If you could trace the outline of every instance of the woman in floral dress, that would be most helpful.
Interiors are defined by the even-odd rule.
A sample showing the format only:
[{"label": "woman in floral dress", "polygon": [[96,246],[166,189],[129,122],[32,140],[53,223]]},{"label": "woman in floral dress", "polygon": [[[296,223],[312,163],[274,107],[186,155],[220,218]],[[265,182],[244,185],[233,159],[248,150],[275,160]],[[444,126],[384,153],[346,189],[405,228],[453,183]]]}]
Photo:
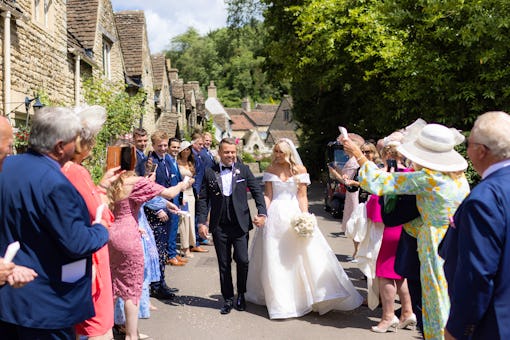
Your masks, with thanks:
[{"label": "woman in floral dress", "polygon": [[425,339],[434,339],[441,340],[444,336],[444,328],[449,314],[449,301],[446,282],[443,269],[443,261],[438,255],[438,246],[447,231],[450,219],[461,202],[469,192],[469,186],[463,172],[467,167],[467,163],[463,157],[452,149],[465,139],[458,131],[438,124],[429,124],[408,133],[398,151],[411,161],[416,171],[405,173],[398,172],[390,173],[378,169],[376,165],[366,159],[357,146],[351,140],[343,140],[344,147],[347,152],[357,159],[360,166],[361,186],[366,190],[378,195],[397,194],[409,194],[416,195],[417,207],[422,217],[423,225],[417,228],[413,228],[406,225],[406,232],[417,238],[420,263],[420,273],[423,296],[422,301],[423,307],[424,331]]}]

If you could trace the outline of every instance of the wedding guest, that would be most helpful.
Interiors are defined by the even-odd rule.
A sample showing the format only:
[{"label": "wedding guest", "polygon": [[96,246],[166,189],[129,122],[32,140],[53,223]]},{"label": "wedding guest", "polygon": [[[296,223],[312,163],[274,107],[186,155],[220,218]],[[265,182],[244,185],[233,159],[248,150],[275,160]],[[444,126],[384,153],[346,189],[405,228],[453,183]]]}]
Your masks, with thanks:
[{"label": "wedding guest", "polygon": [[[203,136],[197,132],[192,135],[192,152],[195,162],[195,182],[193,186],[194,191],[197,198],[199,198],[200,193],[203,179],[205,175],[206,168],[206,160],[203,159],[202,151],[204,143],[203,142]],[[203,237],[198,231],[198,215],[195,219],[195,227],[196,241],[195,246],[190,250],[193,252],[206,253],[210,251],[200,246],[203,245],[208,245],[209,241],[207,237]],[[210,209],[210,206],[207,207]]]},{"label": "wedding guest", "polygon": [[423,298],[424,335],[426,339],[442,339],[447,318],[449,305],[447,287],[443,269],[443,261],[437,254],[438,245],[446,232],[449,220],[460,203],[469,192],[469,186],[463,172],[467,167],[467,163],[462,156],[454,150],[454,146],[462,142],[464,138],[458,131],[438,124],[428,124],[413,131],[409,131],[397,151],[413,163],[414,172],[388,172],[378,169],[376,165],[368,161],[354,142],[349,139],[342,139],[345,150],[357,160],[360,166],[361,187],[378,195],[397,194],[407,194],[416,195],[417,207],[423,220],[423,226],[413,229],[406,225],[406,231],[417,238]]},{"label": "wedding guest", "polygon": [[[63,165],[62,171],[78,191],[86,203],[89,214],[89,218],[92,223],[96,218],[96,212],[99,206],[108,202],[105,184],[114,180],[119,176],[114,174],[115,170],[119,170],[119,167],[109,170],[98,186],[95,185],[88,170],[80,164],[89,157],[95,144],[95,139],[106,119],[106,110],[99,106],[89,106],[75,109],[81,122],[82,127],[77,138],[75,151],[70,160]],[[82,335],[86,336],[90,339],[111,339],[113,335],[111,330],[113,326],[113,300],[108,247],[106,244],[92,255],[92,269],[94,274],[92,278],[92,298],[96,315],[75,326],[77,336]],[[110,226],[114,219],[111,211],[106,208],[103,212],[101,219],[106,227]]]},{"label": "wedding guest", "polygon": [[145,149],[147,148],[148,138],[147,131],[142,128],[136,128],[133,132],[133,139],[136,150],[136,157],[137,159],[135,169],[136,174],[140,176],[146,176],[146,166],[149,165],[149,166],[153,163],[150,161],[151,164],[148,164],[150,158],[145,155]]},{"label": "wedding guest", "polygon": [[94,315],[91,287],[92,272],[91,255],[104,246],[108,239],[108,232],[102,224],[90,224],[90,217],[85,202],[60,169],[74,155],[76,138],[82,127],[79,118],[72,109],[47,107],[38,111],[33,118],[28,153],[9,157],[4,163],[0,179],[0,194],[2,201],[0,208],[0,249],[4,249],[10,243],[16,240],[22,245],[15,258],[17,263],[34,269],[39,276],[28,285],[19,289],[3,286],[0,290],[0,334],[7,339],[71,339],[75,337],[74,326]]},{"label": "wedding guest", "polygon": [[[195,196],[192,187],[183,192],[182,209],[188,213],[180,216],[179,223],[179,227],[181,246],[181,255],[188,258],[192,258],[191,248],[195,246],[196,241],[195,228]],[[187,141],[182,141],[177,158],[177,163],[179,167],[179,170],[182,176],[187,176],[190,178],[194,178],[195,174],[195,164],[193,155],[191,150],[192,144]]]},{"label": "wedding guest", "polygon": [[211,149],[212,143],[212,134],[209,132],[204,132],[202,135],[203,143],[203,147],[201,151],[201,154],[204,160],[205,160],[205,164],[206,168],[211,167],[216,161],[215,157],[217,156],[217,152],[216,151]]},{"label": "wedding guest", "polygon": [[[133,170],[124,173],[109,186],[108,193],[110,202],[114,202],[112,207],[115,219],[110,228],[110,238],[109,242],[110,262],[112,277],[114,298],[121,297],[124,301],[124,307],[126,319],[126,339],[138,339],[138,314],[139,302],[142,292],[144,265],[143,249],[138,222],[138,212],[143,203],[158,195],[171,200],[189,185],[181,182],[172,187],[166,188],[145,177],[136,176]],[[178,208],[173,205],[174,210]]]},{"label": "wedding guest", "polygon": [[510,117],[506,112],[485,112],[476,120],[467,141],[467,153],[477,173],[482,176],[482,180],[462,203],[457,210],[443,242],[440,254],[445,260],[444,266],[451,306],[445,332],[445,339],[508,339],[510,335],[510,232],[509,227],[510,211],[510,137],[508,133],[510,126]]}]

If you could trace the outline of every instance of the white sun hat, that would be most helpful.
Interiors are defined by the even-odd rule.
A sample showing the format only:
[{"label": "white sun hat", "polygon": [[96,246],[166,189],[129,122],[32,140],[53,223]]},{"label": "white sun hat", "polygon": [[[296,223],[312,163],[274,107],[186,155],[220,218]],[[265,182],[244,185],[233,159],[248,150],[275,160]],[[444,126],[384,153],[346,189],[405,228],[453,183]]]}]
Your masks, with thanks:
[{"label": "white sun hat", "polygon": [[438,124],[428,124],[424,126],[409,132],[404,138],[401,145],[397,149],[398,152],[413,162],[428,169],[444,172],[451,172],[462,171],[466,169],[468,165],[467,161],[457,152],[456,152],[453,147],[463,142],[465,138],[458,130]]},{"label": "white sun hat", "polygon": [[178,153],[182,152],[184,150],[194,144],[194,142],[190,142],[185,140],[183,141],[182,141],[179,148],[179,152]]}]

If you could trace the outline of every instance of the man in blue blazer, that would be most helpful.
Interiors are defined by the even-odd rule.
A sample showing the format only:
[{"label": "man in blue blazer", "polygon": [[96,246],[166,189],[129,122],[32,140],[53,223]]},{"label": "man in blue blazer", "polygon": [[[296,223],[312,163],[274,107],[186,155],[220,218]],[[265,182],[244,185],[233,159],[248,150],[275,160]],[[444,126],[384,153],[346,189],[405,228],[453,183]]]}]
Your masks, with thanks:
[{"label": "man in blue blazer", "polygon": [[449,317],[445,331],[445,339],[510,339],[510,134],[510,116],[503,112],[488,112],[477,118],[468,140],[467,152],[475,170],[482,176],[482,180],[458,208],[440,249],[440,254],[445,260],[444,268],[447,281],[451,305]]},{"label": "man in blue blazer", "polygon": [[84,201],[78,192],[62,173],[60,168],[74,153],[76,136],[81,127],[79,119],[71,109],[59,108],[44,108],[34,116],[30,137],[28,153],[9,157],[4,163],[0,179],[0,247],[3,251],[11,242],[20,241],[21,247],[15,258],[16,263],[34,269],[38,275],[35,280],[22,288],[16,289],[6,285],[0,287],[0,337],[7,339],[74,339],[74,325],[94,315],[91,288],[91,254],[101,248],[108,241],[108,231],[100,224],[90,225],[90,218]]}]

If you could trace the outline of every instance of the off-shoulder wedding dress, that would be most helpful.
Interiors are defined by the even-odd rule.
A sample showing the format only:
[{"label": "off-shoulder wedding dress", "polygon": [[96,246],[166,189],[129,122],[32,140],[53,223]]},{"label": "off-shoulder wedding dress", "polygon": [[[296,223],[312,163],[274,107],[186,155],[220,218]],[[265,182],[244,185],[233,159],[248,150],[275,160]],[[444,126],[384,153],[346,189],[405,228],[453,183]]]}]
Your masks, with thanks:
[{"label": "off-shoulder wedding dress", "polygon": [[276,175],[269,173],[264,173],[263,182],[272,181],[273,198],[268,210],[266,225],[261,228],[256,228],[255,235],[250,248],[250,258],[248,275],[246,299],[251,302],[261,305],[266,305],[271,319],[298,317],[314,311],[324,314],[331,310],[352,310],[360,306],[363,300],[347,276],[320,230],[316,226],[312,237],[301,237],[291,228],[290,223],[292,217],[300,213],[297,196],[297,187],[298,183],[310,184],[309,174],[296,175],[284,182]]}]

